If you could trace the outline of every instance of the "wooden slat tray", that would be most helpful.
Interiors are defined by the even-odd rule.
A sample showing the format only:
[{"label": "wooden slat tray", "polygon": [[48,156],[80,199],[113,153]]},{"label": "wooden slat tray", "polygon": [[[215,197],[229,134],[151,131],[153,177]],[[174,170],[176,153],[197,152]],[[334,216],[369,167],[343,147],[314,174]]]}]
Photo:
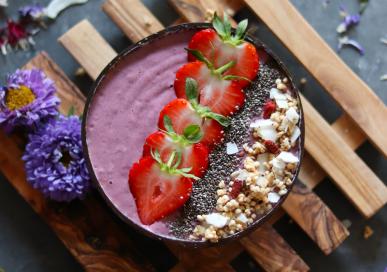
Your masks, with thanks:
[{"label": "wooden slat tray", "polygon": [[[382,125],[387,112],[385,105],[374,94],[371,89],[352,72],[316,33],[289,2],[280,0],[262,1],[258,1],[222,0],[203,1],[197,0],[170,0],[171,3],[182,17],[179,22],[205,21],[213,11],[234,15],[245,3],[258,15],[343,108],[344,114],[330,126],[308,101],[303,97],[306,125],[306,153],[299,177],[300,183],[296,185],[283,206],[283,210],[276,214],[269,222],[249,236],[220,248],[188,250],[170,244],[166,245],[178,261],[171,271],[234,271],[230,262],[245,250],[265,271],[308,271],[309,267],[275,230],[271,225],[286,212],[316,244],[325,254],[329,254],[342,243],[349,234],[347,230],[323,201],[312,190],[328,174],[364,217],[370,217],[387,202],[387,188],[357,155],[354,150],[368,138],[385,156],[387,148],[386,127]],[[22,196],[56,233],[64,244],[87,271],[152,271],[156,269],[137,246],[134,240],[120,222],[116,220],[110,211],[98,196],[91,194],[86,200],[68,205],[55,204],[47,201],[26,183],[21,159],[22,149],[17,138],[0,133],[0,153],[1,171]],[[112,48],[86,19],[60,37],[61,42],[94,80],[116,53]],[[139,0],[107,0],[102,8],[122,30],[128,38],[135,42],[164,27]],[[82,112],[85,99],[80,90],[74,85],[45,53],[40,53],[25,66],[43,69],[56,83],[62,103],[60,110],[65,114],[72,105],[78,114]],[[287,27],[296,24],[299,36],[286,35]],[[368,120],[369,112],[376,118]],[[308,48],[301,41],[308,40]],[[331,65],[335,67],[335,73],[332,73]],[[358,94],[348,96],[349,92]]]}]

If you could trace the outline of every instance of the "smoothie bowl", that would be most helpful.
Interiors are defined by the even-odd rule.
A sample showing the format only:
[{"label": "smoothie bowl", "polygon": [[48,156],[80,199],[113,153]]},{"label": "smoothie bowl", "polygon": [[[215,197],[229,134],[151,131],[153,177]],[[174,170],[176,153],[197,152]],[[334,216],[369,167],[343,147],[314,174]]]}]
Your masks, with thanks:
[{"label": "smoothie bowl", "polygon": [[230,29],[228,22],[215,17],[213,24],[193,23],[174,26],[152,35],[123,51],[102,71],[86,104],[82,127],[83,145],[90,173],[97,187],[108,204],[121,219],[144,234],[160,240],[167,240],[194,247],[221,243],[238,238],[250,232],[268,219],[280,206],[288,194],[298,174],[303,153],[304,135],[303,114],[298,92],[289,74],[276,56],[259,41],[245,34],[247,22],[243,20],[235,31]]}]

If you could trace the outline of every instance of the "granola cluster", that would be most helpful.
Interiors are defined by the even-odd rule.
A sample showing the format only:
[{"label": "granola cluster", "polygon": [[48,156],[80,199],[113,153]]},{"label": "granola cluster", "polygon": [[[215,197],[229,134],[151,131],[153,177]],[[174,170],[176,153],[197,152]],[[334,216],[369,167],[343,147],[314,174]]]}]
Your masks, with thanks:
[{"label": "granola cluster", "polygon": [[[287,85],[288,79],[276,79],[276,88],[270,89],[270,99],[266,104],[263,110],[262,117],[253,121],[250,125],[253,141],[252,143],[243,145],[244,160],[242,167],[231,174],[229,184],[222,180],[218,184],[216,212],[197,216],[198,223],[191,234],[189,239],[216,242],[220,239],[244,230],[258,218],[270,210],[273,204],[277,203],[288,191],[288,187],[291,185],[299,160],[296,147],[301,132],[298,125],[300,117],[297,99],[291,95]],[[241,155],[238,147],[233,143],[227,143],[227,156]]]}]

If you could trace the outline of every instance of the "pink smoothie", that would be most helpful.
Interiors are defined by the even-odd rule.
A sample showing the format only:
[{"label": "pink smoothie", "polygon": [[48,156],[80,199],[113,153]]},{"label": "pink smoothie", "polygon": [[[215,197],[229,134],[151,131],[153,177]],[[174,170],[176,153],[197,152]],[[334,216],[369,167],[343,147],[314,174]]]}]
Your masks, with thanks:
[{"label": "pink smoothie", "polygon": [[162,221],[149,226],[145,226],[141,224],[138,217],[134,200],[128,186],[128,173],[131,165],[141,157],[145,137],[156,130],[159,113],[163,106],[176,97],[172,87],[177,69],[187,62],[187,55],[184,49],[187,45],[194,32],[186,31],[164,37],[138,49],[125,57],[114,67],[110,71],[102,81],[90,105],[86,123],[86,138],[89,155],[95,174],[105,193],[117,210],[137,224],[158,234],[169,236],[167,227]]}]

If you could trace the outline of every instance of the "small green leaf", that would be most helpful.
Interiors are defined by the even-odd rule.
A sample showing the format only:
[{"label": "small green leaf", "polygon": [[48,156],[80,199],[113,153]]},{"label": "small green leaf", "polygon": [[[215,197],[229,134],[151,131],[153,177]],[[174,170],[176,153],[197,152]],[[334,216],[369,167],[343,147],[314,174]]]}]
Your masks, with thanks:
[{"label": "small green leaf", "polygon": [[75,114],[75,107],[72,105],[69,109],[67,115],[67,116],[71,116]]},{"label": "small green leaf", "polygon": [[222,78],[225,80],[245,80],[251,83],[253,82],[251,80],[247,78],[242,76],[231,75],[227,75]]},{"label": "small green leaf", "polygon": [[239,22],[239,23],[236,30],[236,35],[235,37],[240,40],[241,39],[243,39],[245,35],[248,24],[248,20],[246,19]]},{"label": "small green leaf", "polygon": [[220,37],[221,36],[223,38],[227,36],[227,33],[224,25],[222,21],[219,16],[215,12],[212,22],[212,24],[214,28]]},{"label": "small green leaf", "polygon": [[198,50],[191,49],[187,48],[185,48],[185,50],[192,54],[196,59],[206,64],[210,69],[213,68],[213,64]]},{"label": "small green leaf", "polygon": [[180,165],[182,157],[182,156],[181,152],[177,151],[174,151],[175,154],[176,152],[177,158],[175,164],[171,167],[175,169]]},{"label": "small green leaf", "polygon": [[231,36],[231,24],[229,20],[228,16],[226,12],[224,12],[223,17],[223,21],[224,29],[226,34],[226,38],[232,37]]},{"label": "small green leaf", "polygon": [[164,126],[167,131],[167,132],[171,133],[175,133],[174,132],[172,121],[168,115],[164,115],[163,120]]},{"label": "small green leaf", "polygon": [[214,71],[216,74],[220,75],[224,73],[229,69],[235,65],[235,61],[231,61],[226,64],[220,67]]},{"label": "small green leaf", "polygon": [[192,103],[197,103],[198,101],[198,86],[196,80],[195,80],[192,78],[187,77],[186,79],[185,86],[186,96],[188,100]]},{"label": "small green leaf", "polygon": [[201,131],[200,126],[191,124],[193,125],[191,125],[187,126],[184,130],[183,134],[186,139],[191,143],[196,143],[200,141],[203,135]]},{"label": "small green leaf", "polygon": [[222,115],[210,112],[207,116],[210,118],[215,120],[222,125],[222,126],[227,127],[230,125],[230,121],[229,118],[226,117]]}]

